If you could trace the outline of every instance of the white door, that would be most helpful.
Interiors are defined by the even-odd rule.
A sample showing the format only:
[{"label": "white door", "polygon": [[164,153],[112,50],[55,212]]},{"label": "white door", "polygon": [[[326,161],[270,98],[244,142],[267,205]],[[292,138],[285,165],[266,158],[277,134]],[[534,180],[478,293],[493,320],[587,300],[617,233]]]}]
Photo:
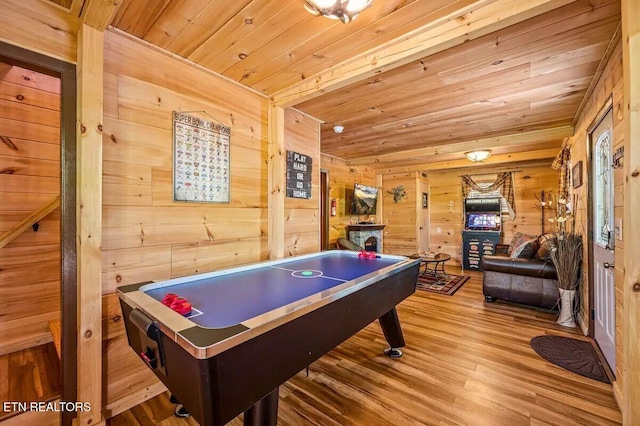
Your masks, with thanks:
[{"label": "white door", "polygon": [[429,213],[429,183],[421,180],[419,180],[419,186],[420,190],[419,197],[420,201],[418,217],[419,229],[418,235],[419,239],[418,249],[421,253],[429,251],[430,244],[429,221],[430,220]]},{"label": "white door", "polygon": [[594,260],[593,264],[594,294],[594,337],[602,351],[612,371],[615,372],[616,363],[615,352],[615,293],[614,270],[614,189],[612,162],[612,111],[610,110],[599,125],[593,131],[591,135],[593,159],[592,164],[593,188],[593,246]]}]

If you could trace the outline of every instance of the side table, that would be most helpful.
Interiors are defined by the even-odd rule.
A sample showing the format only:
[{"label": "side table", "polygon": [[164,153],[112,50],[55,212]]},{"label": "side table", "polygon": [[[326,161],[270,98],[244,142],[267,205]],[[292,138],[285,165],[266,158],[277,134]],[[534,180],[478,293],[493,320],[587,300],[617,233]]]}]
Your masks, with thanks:
[{"label": "side table", "polygon": [[[432,256],[427,255],[423,253],[416,253],[408,256],[413,259],[420,259],[421,262],[419,275],[421,276],[430,275],[438,280],[437,284],[440,284],[440,280],[443,278],[448,278],[444,268],[445,262],[451,259],[451,255],[444,253],[438,253]],[[433,268],[429,266],[433,264]]]}]

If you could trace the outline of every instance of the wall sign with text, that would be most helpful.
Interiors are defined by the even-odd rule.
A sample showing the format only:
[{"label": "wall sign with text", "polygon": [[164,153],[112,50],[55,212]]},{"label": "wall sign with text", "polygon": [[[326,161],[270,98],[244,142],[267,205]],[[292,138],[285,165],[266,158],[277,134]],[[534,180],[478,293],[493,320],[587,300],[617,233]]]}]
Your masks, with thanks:
[{"label": "wall sign with text", "polygon": [[312,157],[292,151],[287,151],[286,188],[286,196],[292,198],[311,199],[312,175]]}]

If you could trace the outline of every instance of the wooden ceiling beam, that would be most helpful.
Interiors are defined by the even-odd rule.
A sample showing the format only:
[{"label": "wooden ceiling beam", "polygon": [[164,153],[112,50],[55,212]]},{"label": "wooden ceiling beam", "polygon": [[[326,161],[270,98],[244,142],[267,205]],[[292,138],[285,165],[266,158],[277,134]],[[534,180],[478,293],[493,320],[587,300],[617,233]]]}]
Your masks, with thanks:
[{"label": "wooden ceiling beam", "polygon": [[525,2],[520,0],[479,0],[469,6],[460,9],[435,21],[406,34],[308,78],[273,95],[274,104],[285,107],[292,106],[346,86],[352,83],[382,72],[395,68],[493,32],[571,3],[576,0],[529,0]]},{"label": "wooden ceiling beam", "polygon": [[72,15],[77,17],[80,16],[81,11],[85,0],[72,0],[70,5],[69,10]]},{"label": "wooden ceiling beam", "polygon": [[[519,153],[535,151],[552,150],[556,152],[561,151],[563,140],[561,139],[544,142],[535,142],[515,145],[491,150],[491,156],[505,155]],[[415,159],[409,158],[402,161],[397,161],[386,163],[377,163],[374,165],[377,169],[424,164],[427,160],[424,158]],[[462,152],[456,152],[458,153],[442,154],[428,159],[432,162],[447,162],[464,159],[466,162],[466,158]],[[359,166],[363,168],[368,166]]]},{"label": "wooden ceiling beam", "polygon": [[110,24],[115,16],[118,9],[122,3],[122,0],[86,0],[82,8],[80,16],[82,20],[86,25],[103,32]]},{"label": "wooden ceiling beam", "polygon": [[495,172],[501,165],[508,164],[510,168],[518,164],[525,164],[550,165],[553,160],[559,151],[559,147],[554,149],[548,149],[515,153],[496,155],[492,155],[488,159],[481,162],[473,163],[466,159],[461,159],[449,161],[433,162],[427,162],[420,164],[382,168],[375,168],[377,173],[388,174],[410,172],[421,172],[447,171],[454,169],[469,169],[474,170],[487,168]]},{"label": "wooden ceiling beam", "polygon": [[384,163],[409,159],[425,158],[426,160],[437,155],[457,153],[480,149],[491,149],[505,147],[525,143],[530,143],[534,141],[544,141],[554,139],[560,139],[568,136],[572,136],[574,132],[573,126],[561,126],[548,129],[524,132],[482,139],[478,139],[450,144],[396,152],[382,155],[363,157],[350,161],[350,165],[370,165],[375,168],[376,163]]}]

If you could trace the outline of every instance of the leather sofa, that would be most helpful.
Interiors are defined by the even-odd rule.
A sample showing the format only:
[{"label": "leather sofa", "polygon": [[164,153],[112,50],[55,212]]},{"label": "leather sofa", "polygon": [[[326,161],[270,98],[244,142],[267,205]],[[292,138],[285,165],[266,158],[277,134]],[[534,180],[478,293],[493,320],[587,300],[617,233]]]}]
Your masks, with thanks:
[{"label": "leather sofa", "polygon": [[551,309],[557,306],[559,297],[557,275],[553,263],[549,260],[512,258],[507,255],[507,245],[496,245],[495,255],[482,257],[481,263],[483,270],[483,293],[487,302],[492,302],[496,300],[501,300]]}]

